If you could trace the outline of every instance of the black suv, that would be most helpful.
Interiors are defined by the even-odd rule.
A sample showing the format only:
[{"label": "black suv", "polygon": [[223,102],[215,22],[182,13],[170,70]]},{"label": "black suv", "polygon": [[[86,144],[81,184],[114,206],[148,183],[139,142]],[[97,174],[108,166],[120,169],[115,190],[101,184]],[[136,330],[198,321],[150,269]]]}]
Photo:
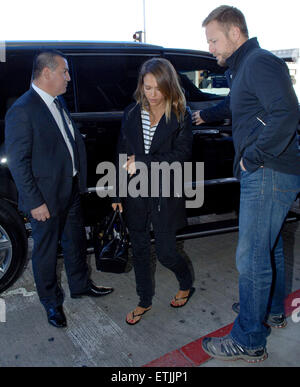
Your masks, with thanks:
[{"label": "black suv", "polygon": [[[33,56],[41,50],[51,48],[60,50],[67,56],[70,69],[71,81],[64,97],[69,109],[85,140],[88,160],[88,191],[83,200],[85,222],[91,236],[95,225],[99,224],[110,209],[109,198],[100,199],[96,193],[97,182],[101,176],[96,174],[97,165],[103,161],[113,161],[122,116],[124,108],[132,102],[139,70],[143,62],[152,57],[163,57],[171,61],[177,71],[189,105],[192,110],[199,110],[219,102],[228,94],[229,90],[224,75],[224,69],[218,66],[215,59],[209,54],[201,51],[174,49],[168,49],[158,46],[135,43],[84,42],[7,42],[5,49],[5,61],[0,64],[0,225],[0,292],[10,286],[23,270],[27,255],[27,241],[26,220],[17,208],[17,193],[15,185],[7,166],[4,145],[4,121],[5,113],[12,103],[30,87]],[[205,200],[202,208],[187,210],[188,217],[198,219],[199,215],[224,213],[238,210],[239,200],[239,184],[232,176],[232,165],[234,152],[231,135],[231,122],[227,121],[194,128],[193,161],[205,162]],[[198,235],[206,230],[212,232],[211,227],[194,223],[178,233],[178,239]],[[213,231],[229,226],[221,223],[213,226]],[[194,186],[202,182],[192,181]]]}]

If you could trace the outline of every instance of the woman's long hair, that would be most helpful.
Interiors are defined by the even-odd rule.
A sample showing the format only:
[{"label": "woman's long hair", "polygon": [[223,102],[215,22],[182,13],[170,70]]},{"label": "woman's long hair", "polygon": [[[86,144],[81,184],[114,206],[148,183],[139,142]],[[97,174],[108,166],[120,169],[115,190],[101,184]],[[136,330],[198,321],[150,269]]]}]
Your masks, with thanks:
[{"label": "woman's long hair", "polygon": [[150,113],[150,107],[144,92],[144,78],[146,74],[151,73],[155,78],[160,91],[166,99],[166,108],[165,110],[166,120],[168,122],[171,116],[172,111],[175,113],[178,121],[182,120],[185,114],[186,108],[186,100],[180,85],[177,73],[172,64],[168,60],[161,58],[154,58],[149,60],[148,60],[143,64],[139,74],[138,83],[134,96],[137,102],[146,110]]}]

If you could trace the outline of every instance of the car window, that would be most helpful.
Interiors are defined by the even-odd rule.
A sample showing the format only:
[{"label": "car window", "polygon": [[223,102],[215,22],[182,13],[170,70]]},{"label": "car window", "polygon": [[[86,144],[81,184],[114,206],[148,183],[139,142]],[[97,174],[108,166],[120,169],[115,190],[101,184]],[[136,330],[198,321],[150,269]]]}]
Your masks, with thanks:
[{"label": "car window", "polygon": [[127,106],[134,101],[133,96],[137,83],[138,75],[141,65],[152,56],[140,55],[111,55],[74,56],[72,60],[76,73],[77,103],[79,112],[87,112],[122,111]]},{"label": "car window", "polygon": [[[6,61],[0,63],[0,88],[1,92],[0,105],[0,119],[3,120],[7,111],[16,100],[30,88],[31,83],[33,59],[35,54],[34,52],[28,53],[21,52],[17,53],[12,53],[8,52],[6,56]],[[67,91],[64,96],[70,111],[74,111],[74,95],[72,82],[69,82]],[[71,74],[71,67],[70,72]]]},{"label": "car window", "polygon": [[24,54],[22,55],[10,54],[6,54],[6,61],[0,63],[0,88],[1,92],[0,105],[0,118],[4,120],[5,113],[16,100],[18,98],[30,87],[31,76],[32,66],[32,56]]},{"label": "car window", "polygon": [[203,93],[207,93],[218,96],[223,97],[227,96],[230,91],[225,75],[220,74],[210,73],[210,71],[206,69],[200,69],[192,71],[184,72],[180,72],[181,76],[186,76],[193,84],[197,88]]},{"label": "car window", "polygon": [[186,98],[188,102],[199,102],[209,100],[219,99],[224,97],[230,93],[225,75],[223,74],[224,70],[219,67],[214,59],[205,57],[200,55],[184,54],[166,53],[165,57],[171,61],[178,73],[183,87],[185,91]]}]

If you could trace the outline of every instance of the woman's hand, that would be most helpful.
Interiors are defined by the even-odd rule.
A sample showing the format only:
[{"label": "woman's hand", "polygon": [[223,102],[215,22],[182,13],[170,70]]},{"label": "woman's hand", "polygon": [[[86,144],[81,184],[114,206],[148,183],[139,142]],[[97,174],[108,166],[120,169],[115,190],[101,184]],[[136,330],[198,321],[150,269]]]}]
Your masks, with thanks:
[{"label": "woman's hand", "polygon": [[121,203],[113,203],[112,206],[113,210],[116,211],[118,209],[121,214],[123,212],[123,208]]},{"label": "woman's hand", "polygon": [[130,155],[132,156],[129,156],[127,161],[123,166],[123,168],[125,168],[130,176],[131,178],[136,172],[135,159],[135,155]]}]

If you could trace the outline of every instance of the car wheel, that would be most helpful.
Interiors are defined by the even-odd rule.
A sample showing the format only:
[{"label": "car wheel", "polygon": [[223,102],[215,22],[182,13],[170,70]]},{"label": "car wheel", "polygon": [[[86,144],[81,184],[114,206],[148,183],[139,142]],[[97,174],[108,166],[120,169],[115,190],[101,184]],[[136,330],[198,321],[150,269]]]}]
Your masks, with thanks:
[{"label": "car wheel", "polygon": [[0,200],[0,292],[2,292],[14,283],[21,274],[25,266],[27,259],[28,242],[27,235],[24,223],[20,215],[14,207],[4,200]]}]

